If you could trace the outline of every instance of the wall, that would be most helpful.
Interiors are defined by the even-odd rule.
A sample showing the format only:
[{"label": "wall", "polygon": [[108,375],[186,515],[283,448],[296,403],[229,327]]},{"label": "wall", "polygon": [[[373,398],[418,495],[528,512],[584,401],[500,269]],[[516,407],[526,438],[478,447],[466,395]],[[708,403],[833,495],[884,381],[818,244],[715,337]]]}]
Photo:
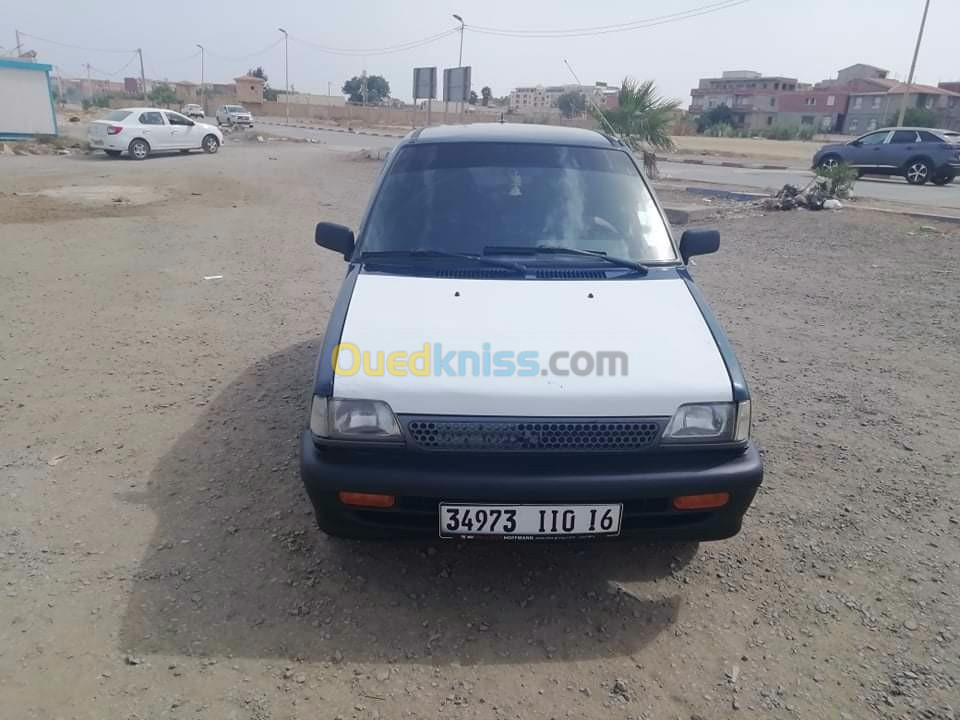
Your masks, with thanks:
[{"label": "wall", "polygon": [[[0,137],[26,135],[57,135],[57,129],[47,72],[51,66],[13,61],[0,61],[0,95],[4,100],[0,105]],[[26,68],[16,66],[32,66]]]}]

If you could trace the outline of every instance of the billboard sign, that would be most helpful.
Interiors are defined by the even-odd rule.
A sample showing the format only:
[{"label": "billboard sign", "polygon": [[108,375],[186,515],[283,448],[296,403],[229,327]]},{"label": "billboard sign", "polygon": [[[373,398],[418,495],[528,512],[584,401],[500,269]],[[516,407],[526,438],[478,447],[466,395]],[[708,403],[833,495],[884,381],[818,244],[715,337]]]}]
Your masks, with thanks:
[{"label": "billboard sign", "polygon": [[444,69],[444,76],[443,99],[446,102],[469,102],[471,87],[471,66],[466,67],[450,68]]},{"label": "billboard sign", "polygon": [[437,67],[423,67],[421,68],[414,68],[413,87],[413,98],[415,101],[419,99],[436,99],[437,95]]}]

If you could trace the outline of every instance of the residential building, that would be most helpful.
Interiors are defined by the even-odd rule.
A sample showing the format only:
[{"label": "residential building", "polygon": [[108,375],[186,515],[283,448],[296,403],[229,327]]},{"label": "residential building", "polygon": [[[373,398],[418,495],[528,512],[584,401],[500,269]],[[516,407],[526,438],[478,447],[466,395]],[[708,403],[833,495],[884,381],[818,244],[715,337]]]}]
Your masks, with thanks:
[{"label": "residential building", "polygon": [[779,96],[779,106],[773,124],[777,127],[791,128],[809,126],[821,133],[840,132],[844,124],[848,98],[848,93],[842,86],[834,89],[815,89],[784,93]]},{"label": "residential building", "polygon": [[907,107],[928,109],[934,111],[937,117],[936,125],[949,129],[960,129],[960,93],[937,87],[914,83],[908,87],[905,83],[889,80],[874,80],[873,83],[881,83],[886,87],[868,92],[857,91],[850,94],[846,119],[843,130],[849,134],[861,134],[887,125],[898,116],[905,92],[907,94]]},{"label": "residential building", "polygon": [[549,86],[524,86],[518,87],[511,91],[508,106],[511,111],[519,113],[558,113],[557,102],[560,96],[570,92],[580,92],[602,108],[617,108],[619,89],[615,87],[611,87],[602,81],[591,86],[573,84]]},{"label": "residential building", "polygon": [[779,107],[780,97],[786,93],[797,91],[811,86],[799,82],[797,78],[781,76],[766,76],[753,70],[723,71],[720,77],[704,78],[699,81],[698,87],[691,90],[691,103],[689,112],[695,116],[724,104],[734,112],[736,126],[751,129],[761,129],[773,126]]}]

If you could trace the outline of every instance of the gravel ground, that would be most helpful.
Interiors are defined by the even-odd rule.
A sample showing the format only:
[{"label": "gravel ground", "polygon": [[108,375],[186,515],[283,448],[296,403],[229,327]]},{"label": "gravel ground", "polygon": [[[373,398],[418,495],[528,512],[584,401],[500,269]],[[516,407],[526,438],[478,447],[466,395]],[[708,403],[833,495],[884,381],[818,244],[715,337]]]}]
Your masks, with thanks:
[{"label": "gravel ground", "polygon": [[584,544],[580,545],[361,544],[331,541],[316,530],[298,475],[296,453],[316,351],[345,265],[312,244],[312,223],[323,218],[355,225],[380,164],[310,144],[227,145],[220,154],[162,157],[140,163],[93,157],[0,157],[0,669],[0,716],[7,718],[237,718],[243,720],[414,718],[956,718],[960,708],[960,569],[958,461],[959,230],[860,212],[726,213],[717,221],[725,240],[720,254],[699,259],[694,272],[731,336],[755,394],[755,435],[765,450],[767,478],[739,536],[727,541],[697,545]]}]

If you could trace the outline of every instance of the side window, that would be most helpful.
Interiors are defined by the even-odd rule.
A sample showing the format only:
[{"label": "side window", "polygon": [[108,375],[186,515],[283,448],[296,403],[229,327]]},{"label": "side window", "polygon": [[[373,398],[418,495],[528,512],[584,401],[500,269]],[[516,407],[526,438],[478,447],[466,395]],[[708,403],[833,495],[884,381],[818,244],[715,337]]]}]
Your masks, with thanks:
[{"label": "side window", "polygon": [[882,132],[873,133],[860,138],[860,143],[863,145],[875,145],[883,143],[888,134],[887,130]]},{"label": "side window", "polygon": [[164,124],[161,112],[151,111],[142,113],[139,117],[140,124],[147,125],[162,125]]},{"label": "side window", "polygon": [[165,114],[170,125],[183,126],[188,126],[192,125],[192,122],[184,116],[174,112],[166,112]]},{"label": "side window", "polygon": [[891,144],[909,144],[917,142],[917,135],[916,131],[898,130],[893,133]]},{"label": "side window", "polygon": [[920,142],[927,143],[942,143],[945,141],[932,133],[927,131],[919,131]]}]

